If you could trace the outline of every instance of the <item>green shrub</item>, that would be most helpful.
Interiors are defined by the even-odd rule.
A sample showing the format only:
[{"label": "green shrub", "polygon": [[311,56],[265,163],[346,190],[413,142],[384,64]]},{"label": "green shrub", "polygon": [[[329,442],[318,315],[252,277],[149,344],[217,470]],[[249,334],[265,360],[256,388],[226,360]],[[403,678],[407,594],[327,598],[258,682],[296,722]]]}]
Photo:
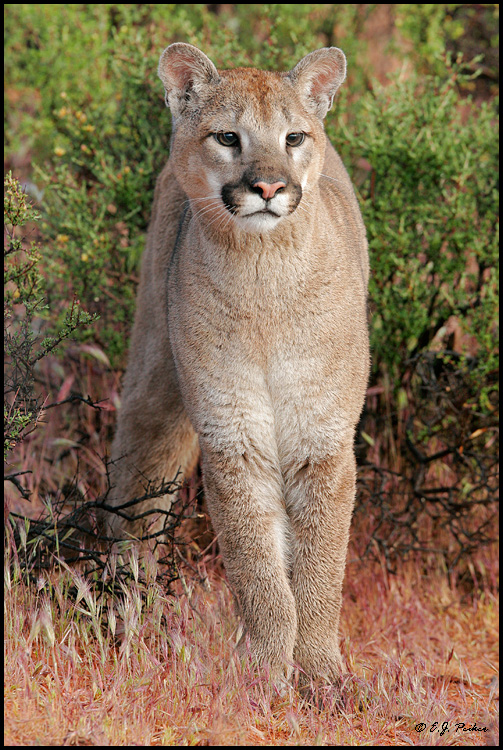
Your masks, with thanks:
[{"label": "green shrub", "polygon": [[28,244],[20,234],[19,229],[27,224],[38,220],[40,216],[31,206],[17,181],[9,173],[4,182],[4,256],[5,260],[4,333],[4,356],[5,360],[4,381],[4,461],[12,449],[35,427],[42,411],[40,400],[35,393],[34,378],[34,368],[37,363],[56,349],[79,328],[90,324],[95,319],[81,309],[79,301],[74,298],[70,306],[64,310],[62,321],[53,335],[42,338],[36,331],[36,321],[42,316],[47,316],[49,311],[44,299],[43,280],[39,266],[42,256],[40,245],[33,241]]},{"label": "green shrub", "polygon": [[480,404],[487,408],[490,394],[498,382],[487,384],[487,378],[498,367],[497,307],[498,273],[498,153],[497,100],[476,105],[467,100],[461,102],[456,83],[464,77],[459,65],[452,65],[449,78],[443,82],[436,77],[396,81],[388,87],[377,87],[360,100],[359,110],[349,128],[339,117],[340,129],[334,129],[334,138],[350,165],[363,158],[367,169],[365,181],[360,185],[360,198],[368,236],[372,268],[369,293],[372,302],[371,337],[375,371],[386,369],[398,389],[408,360],[426,348],[447,349],[447,322],[458,321],[464,335],[462,339],[469,347],[464,353],[476,358],[476,366],[471,368],[475,390],[480,391]]},{"label": "green shrub", "polygon": [[[448,52],[461,53],[467,62],[478,56],[482,56],[476,62],[472,62],[472,67],[480,72],[489,81],[497,84],[498,76],[499,18],[499,4],[445,4],[396,4],[391,7],[396,26],[403,38],[412,42],[411,54],[415,63],[415,67],[422,71],[444,76],[443,59]],[[464,80],[464,89],[474,89],[474,83]]]}]

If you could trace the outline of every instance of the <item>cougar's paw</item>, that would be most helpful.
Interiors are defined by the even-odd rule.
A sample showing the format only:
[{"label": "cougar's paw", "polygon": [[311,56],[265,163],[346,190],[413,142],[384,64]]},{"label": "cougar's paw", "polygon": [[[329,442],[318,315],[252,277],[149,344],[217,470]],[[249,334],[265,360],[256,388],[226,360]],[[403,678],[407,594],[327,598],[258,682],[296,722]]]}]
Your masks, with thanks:
[{"label": "cougar's paw", "polygon": [[286,693],[292,686],[291,678],[293,673],[293,665],[291,655],[289,659],[285,653],[285,649],[273,648],[274,644],[269,641],[263,643],[251,638],[249,634],[243,633],[240,638],[235,650],[237,656],[240,660],[244,660],[251,669],[255,670],[259,670],[265,678],[275,686],[277,692],[282,695]]},{"label": "cougar's paw", "polygon": [[353,713],[357,711],[362,711],[368,696],[368,683],[364,680],[351,673],[346,672],[328,682],[309,678],[305,674],[299,675],[300,679],[297,680],[297,669],[293,679],[298,692],[308,705],[319,711]]}]

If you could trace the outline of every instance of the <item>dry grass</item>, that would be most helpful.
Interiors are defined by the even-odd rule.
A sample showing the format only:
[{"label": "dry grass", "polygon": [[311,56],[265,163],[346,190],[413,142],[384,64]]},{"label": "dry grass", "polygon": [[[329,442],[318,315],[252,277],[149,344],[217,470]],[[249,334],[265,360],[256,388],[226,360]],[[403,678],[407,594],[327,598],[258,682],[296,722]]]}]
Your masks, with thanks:
[{"label": "dry grass", "polygon": [[[263,675],[258,675],[246,660],[239,662],[233,653],[238,625],[228,588],[215,565],[210,575],[211,591],[196,587],[188,595],[165,598],[151,571],[148,584],[132,583],[120,601],[102,608],[90,586],[74,570],[42,575],[37,585],[27,586],[12,559],[6,567],[5,610],[5,740],[7,744],[114,744],[176,744],[265,745],[284,744],[461,745],[486,744],[495,734],[497,708],[498,608],[495,593],[488,587],[474,595],[465,595],[442,575],[423,577],[413,565],[403,568],[398,576],[390,577],[383,568],[349,564],[341,629],[343,650],[350,676],[345,687],[343,705],[316,708],[293,691],[279,696]],[[487,728],[488,732],[456,729],[458,723]],[[76,600],[66,595],[71,584],[80,588]],[[422,734],[414,729],[421,721],[428,727]],[[449,731],[440,733],[444,721]],[[438,721],[438,730],[428,730]],[[495,564],[487,557],[485,566]]]},{"label": "dry grass", "polygon": [[[219,559],[208,559],[209,590],[188,581],[177,597],[165,596],[151,558],[143,562],[120,598],[100,600],[78,570],[59,567],[29,585],[23,580],[12,544],[6,544],[4,624],[5,632],[5,743],[9,745],[151,745],[155,744],[286,745],[324,744],[417,745],[467,745],[495,743],[497,721],[498,617],[496,552],[488,547],[470,561],[474,581],[461,580],[431,564],[426,568],[414,562],[403,563],[394,577],[376,563],[360,561],[361,548],[367,541],[364,518],[354,532],[346,578],[341,629],[342,649],[348,671],[342,700],[314,705],[293,690],[282,696],[245,660],[240,662],[233,653],[238,634],[238,623]],[[64,400],[71,391],[108,399],[102,412],[79,403],[48,410],[47,421],[19,446],[10,470],[33,470],[23,480],[33,494],[31,503],[21,501],[13,485],[7,486],[8,507],[36,517],[45,497],[64,494],[64,484],[74,477],[83,498],[94,499],[104,490],[104,451],[110,443],[119,380],[117,373],[107,371],[100,353],[72,349],[63,366],[51,359],[39,374],[51,401]],[[484,731],[461,731],[460,723],[488,729]],[[421,733],[414,728],[422,721],[427,728]]]}]

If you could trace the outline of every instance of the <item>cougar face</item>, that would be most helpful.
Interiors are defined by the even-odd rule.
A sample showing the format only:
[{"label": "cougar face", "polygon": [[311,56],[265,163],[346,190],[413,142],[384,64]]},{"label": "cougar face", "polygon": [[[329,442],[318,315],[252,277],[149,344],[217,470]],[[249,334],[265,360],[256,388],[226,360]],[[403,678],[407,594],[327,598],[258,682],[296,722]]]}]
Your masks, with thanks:
[{"label": "cougar face", "polygon": [[267,232],[302,206],[304,193],[320,171],[325,147],[323,128],[310,117],[289,80],[284,75],[250,69],[239,69],[231,71],[222,71],[217,82],[210,82],[203,91],[196,95],[193,90],[187,93],[183,115],[183,127],[177,127],[176,118],[171,152],[177,154],[175,165],[177,175],[189,198],[195,215],[205,217],[211,227],[211,220],[220,231],[239,228],[247,232]]}]

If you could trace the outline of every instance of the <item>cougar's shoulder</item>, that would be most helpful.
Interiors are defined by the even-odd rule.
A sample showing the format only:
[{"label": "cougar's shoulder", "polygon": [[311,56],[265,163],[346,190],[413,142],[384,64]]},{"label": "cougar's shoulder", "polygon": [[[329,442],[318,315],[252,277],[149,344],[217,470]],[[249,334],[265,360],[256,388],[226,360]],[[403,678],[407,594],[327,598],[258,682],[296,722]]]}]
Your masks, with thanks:
[{"label": "cougar's shoulder", "polygon": [[[142,263],[142,279],[153,281],[156,286],[156,303],[165,302],[165,296],[166,270],[169,266],[179,227],[184,211],[188,204],[186,195],[173,173],[172,162],[169,158],[156,182],[152,212],[147,236],[146,247]],[[150,295],[154,290],[149,290]]]},{"label": "cougar's shoulder", "polygon": [[337,232],[344,237],[345,247],[354,262],[360,270],[362,276],[365,292],[368,286],[369,272],[368,244],[365,228],[353,185],[341,158],[328,138],[326,136],[325,158],[322,170],[320,174],[320,198],[323,203],[324,214],[333,225]]}]

